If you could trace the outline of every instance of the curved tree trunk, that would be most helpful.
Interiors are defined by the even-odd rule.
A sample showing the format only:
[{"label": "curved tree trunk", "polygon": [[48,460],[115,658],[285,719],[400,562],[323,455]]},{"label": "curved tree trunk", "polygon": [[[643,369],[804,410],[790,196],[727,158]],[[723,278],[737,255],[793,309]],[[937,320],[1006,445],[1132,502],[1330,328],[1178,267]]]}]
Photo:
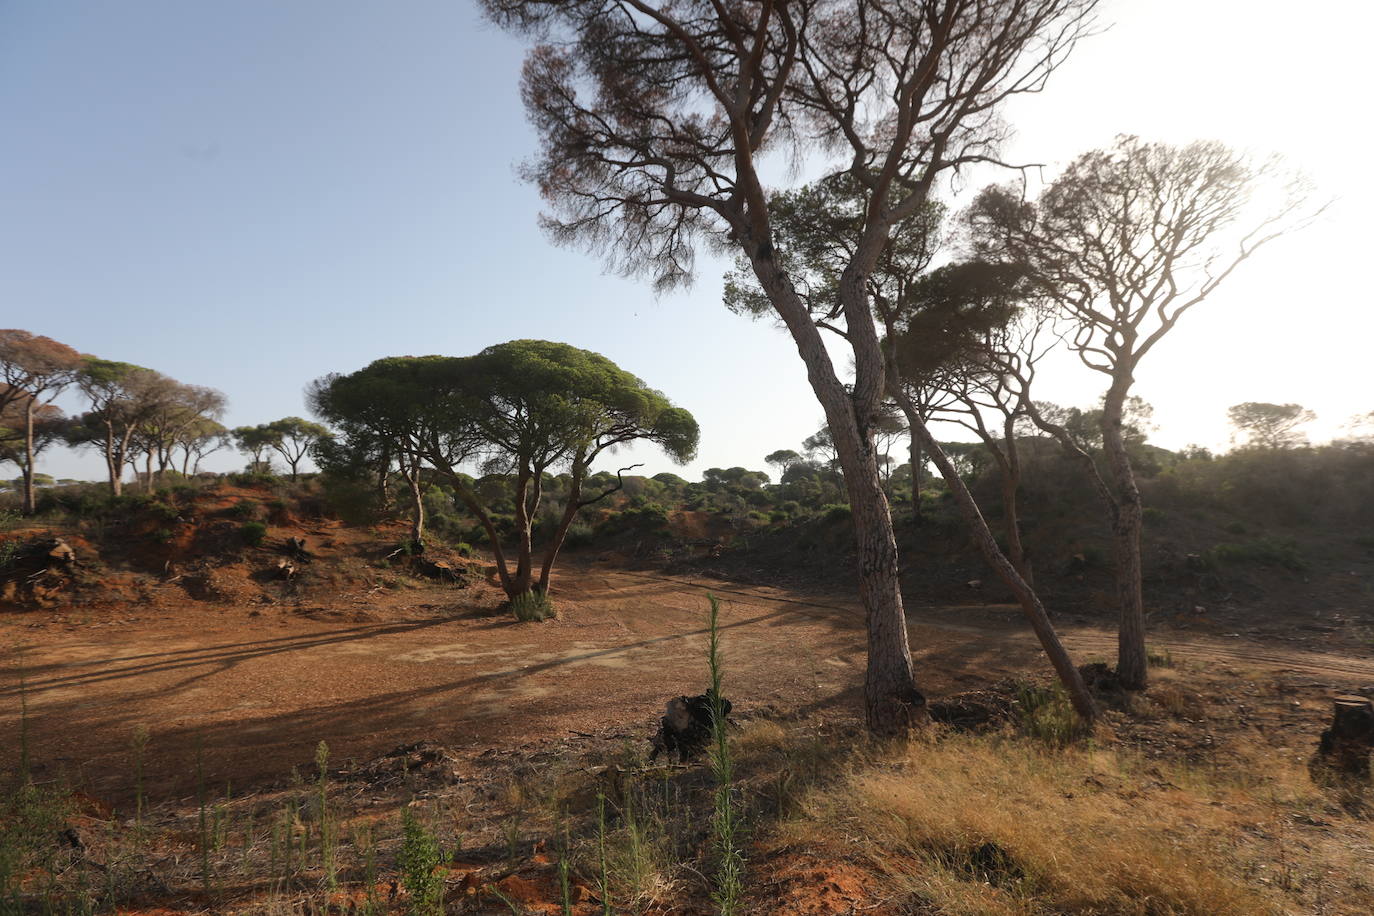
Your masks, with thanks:
[{"label": "curved tree trunk", "polygon": [[547,595],[551,584],[551,572],[566,537],[567,533],[580,507],[581,488],[586,468],[580,459],[574,462],[570,474],[569,490],[564,511],[553,537],[546,548],[539,577],[538,588],[541,593]]},{"label": "curved tree trunk", "polygon": [[851,508],[856,538],[860,599],[865,609],[868,651],[865,685],[866,723],[871,734],[887,737],[899,736],[926,719],[925,698],[916,688],[900,586],[898,556],[889,503],[883,490],[871,426],[884,387],[882,359],[861,278],[848,273],[841,285],[843,299],[864,298],[862,303],[849,303],[846,312],[870,323],[866,330],[872,339],[855,342],[862,328],[859,321],[851,321],[851,345],[855,346],[856,386],[852,394],[839,380],[823,340],[806,307],[773,257],[771,246],[759,246],[750,257],[756,276],[790,333],[806,367],[809,382],[824,411],[841,466]]},{"label": "curved tree trunk", "polygon": [[1115,378],[1104,400],[1102,421],[1103,445],[1111,477],[1116,509],[1112,525],[1116,580],[1120,613],[1117,673],[1124,687],[1134,690],[1144,689],[1148,681],[1143,600],[1141,548],[1142,511],[1139,492],[1125,444],[1122,427],[1123,408],[1131,380],[1128,374]]},{"label": "curved tree trunk", "polygon": [[479,521],[488,536],[492,549],[499,580],[508,598],[515,598],[529,589],[517,590],[514,582],[507,567],[504,549],[497,531],[489,516],[475,497],[451,469],[441,467],[437,469],[448,478],[459,498],[468,509]]},{"label": "curved tree trunk", "polygon": [[1097,714],[1096,706],[1080,674],[1058,636],[1039,597],[1000,548],[967,487],[947,457],[918,417],[916,427],[932,460],[940,471],[970,526],[975,539],[985,559],[1013,592],[1057,675],[1064,686],[1076,711],[1085,722],[1093,722]]}]

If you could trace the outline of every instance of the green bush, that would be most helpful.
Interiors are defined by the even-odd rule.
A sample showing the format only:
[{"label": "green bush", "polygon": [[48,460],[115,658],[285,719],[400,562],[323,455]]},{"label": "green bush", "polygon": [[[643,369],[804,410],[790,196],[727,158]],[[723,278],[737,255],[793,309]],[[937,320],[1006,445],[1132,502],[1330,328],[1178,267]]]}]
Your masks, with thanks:
[{"label": "green bush", "polygon": [[564,547],[575,549],[589,545],[594,541],[593,529],[589,525],[582,523],[573,523],[566,532],[564,542]]},{"label": "green bush", "polygon": [[441,913],[444,886],[443,877],[435,873],[444,857],[436,836],[417,820],[408,806],[402,810],[403,837],[398,862],[401,869],[401,881],[409,896],[409,912],[418,916],[436,916]]},{"label": "green bush", "polygon": [[249,520],[259,520],[264,512],[260,503],[250,500],[241,500],[225,510],[226,514],[232,517]]},{"label": "green bush", "polygon": [[852,517],[852,509],[848,504],[827,504],[821,507],[820,513],[825,522],[830,524],[837,523],[841,521],[849,521]]},{"label": "green bush", "polygon": [[279,482],[279,478],[275,475],[261,472],[242,472],[228,475],[227,478],[231,484],[246,488],[270,488]]},{"label": "green bush", "polygon": [[541,622],[555,616],[556,612],[547,595],[536,590],[528,592],[509,600],[508,607],[517,619],[524,622]]},{"label": "green bush", "polygon": [[251,521],[243,524],[238,531],[245,544],[254,547],[261,546],[266,537],[267,527],[263,522]]},{"label": "green bush", "polygon": [[1307,569],[1307,564],[1298,551],[1294,539],[1264,537],[1236,543],[1226,542],[1216,545],[1204,554],[1204,559],[1211,567],[1242,564],[1273,568],[1277,567],[1300,573]]}]

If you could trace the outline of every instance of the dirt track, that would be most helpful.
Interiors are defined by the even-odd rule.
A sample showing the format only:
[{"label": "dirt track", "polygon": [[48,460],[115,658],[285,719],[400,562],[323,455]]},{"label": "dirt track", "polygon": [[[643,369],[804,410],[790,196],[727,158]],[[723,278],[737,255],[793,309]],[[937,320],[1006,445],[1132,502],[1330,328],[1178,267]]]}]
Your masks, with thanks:
[{"label": "dirt track", "polygon": [[[643,736],[666,697],[703,688],[705,591],[722,598],[727,658],[727,693],[744,707],[767,706],[798,715],[837,710],[858,714],[864,662],[864,633],[858,604],[839,598],[624,571],[583,563],[566,569],[556,587],[562,618],[541,625],[520,624],[489,612],[496,598],[489,588],[353,597],[330,607],[217,607],[191,602],[137,618],[108,612],[80,621],[43,612],[1,618],[0,735],[20,734],[19,644],[23,659],[30,753],[41,774],[78,773],[96,790],[119,796],[132,784],[130,738],[138,727],[147,727],[149,783],[155,795],[184,796],[192,790],[196,746],[202,745],[208,781],[241,786],[280,777],[294,765],[307,765],[317,742],[327,740],[336,759],[369,757],[403,743],[427,738],[471,753],[585,731]],[[910,628],[921,688],[933,698],[1038,665],[1037,648],[1013,608],[980,606],[911,609]],[[1151,638],[1179,659],[1218,668],[1285,672],[1337,691],[1374,683],[1374,659],[1169,632]],[[1069,628],[1065,640],[1081,662],[1114,655],[1115,634],[1091,628]],[[0,765],[15,766],[19,742],[7,739],[0,748]]]}]

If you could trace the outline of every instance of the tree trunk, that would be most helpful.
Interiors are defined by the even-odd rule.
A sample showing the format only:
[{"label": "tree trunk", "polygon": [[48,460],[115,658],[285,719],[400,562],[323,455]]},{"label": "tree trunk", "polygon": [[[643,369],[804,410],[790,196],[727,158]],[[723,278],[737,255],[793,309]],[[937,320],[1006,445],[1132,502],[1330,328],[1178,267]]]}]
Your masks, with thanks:
[{"label": "tree trunk", "polygon": [[922,481],[922,471],[924,460],[918,434],[914,430],[912,415],[907,416],[910,433],[910,443],[911,493],[913,512],[913,522],[919,526],[923,520],[923,513],[921,501]]},{"label": "tree trunk", "polygon": [[[750,253],[754,272],[792,337],[807,370],[808,379],[824,411],[841,467],[851,508],[858,550],[859,594],[866,613],[868,657],[865,681],[866,724],[872,735],[898,737],[926,719],[925,698],[916,688],[900,585],[897,548],[888,501],[884,495],[871,433],[871,423],[884,388],[882,360],[861,277],[848,270],[840,293],[845,299],[862,298],[862,303],[849,303],[845,313],[861,317],[851,319],[851,345],[855,347],[856,385],[852,395],[839,380],[818,328],[789,280],[774,259],[771,246],[761,246]],[[868,335],[861,340],[861,321],[869,321]]]},{"label": "tree trunk", "polygon": [[532,582],[532,513],[528,502],[530,481],[530,472],[522,466],[517,476],[515,499],[515,519],[518,543],[517,565],[513,583],[516,592],[509,596],[513,598],[530,591]]},{"label": "tree trunk", "polygon": [[1034,588],[1032,571],[1026,555],[1019,522],[1019,490],[1021,479],[1021,462],[1015,437],[1014,416],[1006,416],[1003,426],[1004,463],[1001,469],[1004,516],[1008,546],[1008,558],[1020,576],[1030,588]]},{"label": "tree trunk", "polygon": [[499,535],[490,518],[474,495],[462,482],[456,473],[440,465],[435,465],[431,455],[431,464],[448,478],[460,500],[479,521],[487,533],[492,549],[499,580],[508,598],[513,598],[529,589],[517,590],[507,567],[504,550]]},{"label": "tree trunk", "polygon": [[566,506],[552,540],[547,546],[542,564],[538,586],[541,593],[547,595],[550,588],[552,569],[566,537],[567,532],[581,507],[579,503],[582,483],[586,473],[586,465],[580,460],[575,460],[571,469],[569,489]]},{"label": "tree trunk", "polygon": [[424,534],[425,516],[423,502],[423,496],[420,485],[420,469],[418,463],[411,465],[406,476],[412,499],[412,509],[413,509],[410,540],[414,552],[421,553],[424,549]]},{"label": "tree trunk", "polygon": [[25,458],[22,470],[23,484],[24,491],[22,509],[23,514],[27,516],[34,514],[36,510],[36,501],[34,483],[34,469],[33,426],[36,397],[30,397],[26,404],[25,419]]},{"label": "tree trunk", "polygon": [[918,416],[916,427],[932,459],[941,473],[966,519],[982,554],[1005,584],[1012,590],[1057,675],[1064,686],[1077,713],[1085,722],[1092,723],[1097,715],[1096,706],[1081,675],[1058,636],[1039,597],[1013,564],[1002,552],[966,485]]},{"label": "tree trunk", "polygon": [[1143,690],[1148,682],[1143,601],[1141,546],[1142,513],[1139,492],[1125,445],[1122,427],[1123,406],[1132,380],[1129,373],[1121,372],[1115,376],[1104,400],[1102,420],[1103,444],[1111,477],[1116,510],[1112,526],[1116,578],[1120,615],[1117,673],[1124,687],[1133,690]]},{"label": "tree trunk", "polygon": [[105,457],[109,479],[109,485],[112,497],[120,497],[122,489],[122,471],[123,463],[122,456],[116,456],[116,446],[112,427],[106,424]]}]

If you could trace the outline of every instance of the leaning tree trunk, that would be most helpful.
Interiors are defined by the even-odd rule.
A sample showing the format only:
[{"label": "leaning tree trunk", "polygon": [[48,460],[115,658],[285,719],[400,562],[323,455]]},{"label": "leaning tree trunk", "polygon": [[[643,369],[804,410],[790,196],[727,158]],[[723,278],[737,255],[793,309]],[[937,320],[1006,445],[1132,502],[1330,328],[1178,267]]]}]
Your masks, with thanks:
[{"label": "leaning tree trunk", "polygon": [[1122,426],[1123,407],[1131,379],[1126,375],[1115,379],[1104,400],[1102,423],[1103,440],[1116,506],[1112,526],[1116,581],[1120,614],[1117,672],[1124,688],[1134,690],[1144,690],[1148,681],[1143,600],[1141,546],[1142,512],[1139,492],[1125,444]]},{"label": "leaning tree trunk", "polygon": [[551,585],[551,573],[568,531],[580,508],[581,488],[588,464],[580,458],[575,459],[570,472],[570,482],[565,509],[552,539],[546,548],[539,579],[538,588],[541,593],[547,595]]},{"label": "leaning tree trunk", "polygon": [[963,480],[918,415],[912,433],[919,435],[965,517],[981,553],[1000,578],[1013,592],[1057,675],[1064,686],[1076,711],[1085,722],[1092,723],[1097,715],[1096,706],[1081,675],[1057,634],[1040,599],[1030,584],[1000,549],[992,532]]},{"label": "leaning tree trunk", "polygon": [[22,511],[25,516],[32,515],[36,512],[36,499],[34,481],[35,459],[33,442],[34,438],[33,424],[34,420],[34,409],[36,398],[31,397],[27,403],[25,414],[25,459],[22,471],[24,493],[23,498]]}]

